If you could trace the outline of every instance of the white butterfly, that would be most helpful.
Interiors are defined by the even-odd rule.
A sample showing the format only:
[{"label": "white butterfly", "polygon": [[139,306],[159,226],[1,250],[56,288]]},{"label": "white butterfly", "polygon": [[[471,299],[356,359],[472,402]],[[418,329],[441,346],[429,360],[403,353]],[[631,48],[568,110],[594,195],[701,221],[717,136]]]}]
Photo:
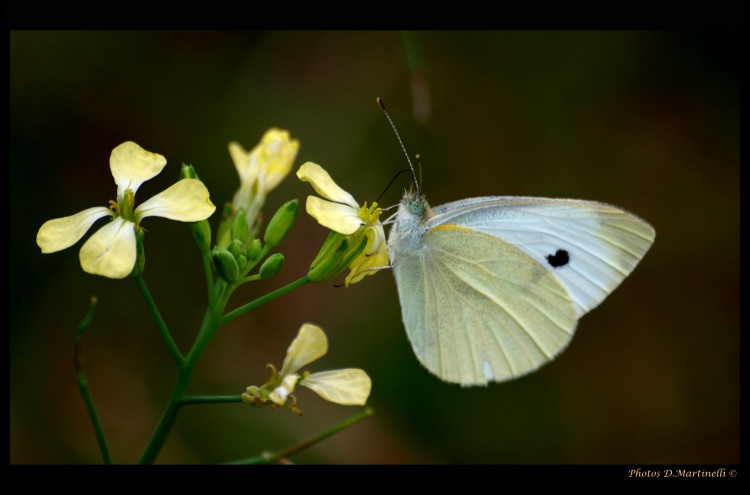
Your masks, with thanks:
[{"label": "white butterfly", "polygon": [[420,362],[430,371],[445,381],[473,385],[509,380],[532,371],[551,360],[564,349],[572,338],[579,318],[602,302],[636,266],[654,241],[655,231],[647,222],[617,207],[590,201],[525,197],[489,197],[465,199],[431,209],[418,190],[415,194],[405,194],[389,236],[388,248],[394,270],[407,335]]}]

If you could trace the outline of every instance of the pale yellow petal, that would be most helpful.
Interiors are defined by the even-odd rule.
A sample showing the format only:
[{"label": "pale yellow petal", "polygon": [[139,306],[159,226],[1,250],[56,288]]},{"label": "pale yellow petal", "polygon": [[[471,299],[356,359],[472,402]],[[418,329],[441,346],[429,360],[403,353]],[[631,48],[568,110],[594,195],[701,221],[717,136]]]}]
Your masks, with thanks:
[{"label": "pale yellow petal", "polygon": [[386,244],[386,239],[381,221],[377,221],[375,225],[368,226],[365,232],[365,236],[369,239],[365,251],[366,253],[371,255],[375,253],[383,250]]},{"label": "pale yellow petal", "polygon": [[332,230],[345,235],[350,235],[357,231],[363,224],[357,210],[345,205],[321,199],[315,196],[308,196],[306,203],[306,211],[322,225]]},{"label": "pale yellow petal", "polygon": [[71,246],[81,239],[95,221],[106,216],[110,216],[114,213],[106,207],[93,207],[71,216],[55,219],[45,222],[39,230],[37,235],[36,242],[41,249],[42,253],[53,253],[67,248]]},{"label": "pale yellow petal", "polygon": [[203,183],[196,179],[182,179],[164,191],[146,201],[137,207],[135,211],[135,217],[137,224],[144,218],[151,216],[157,216],[183,222],[194,222],[206,219],[216,210],[209,198],[209,192]]},{"label": "pale yellow petal", "polygon": [[289,132],[281,129],[271,128],[264,135],[261,142],[261,151],[259,157],[262,173],[262,188],[266,194],[275,188],[290,173],[293,163],[296,158],[299,148],[299,141],[291,139]]},{"label": "pale yellow petal", "polygon": [[358,282],[367,275],[374,275],[382,268],[388,267],[390,262],[386,251],[384,247],[382,251],[367,255],[361,254],[349,267],[351,270],[345,281],[345,286]]},{"label": "pale yellow petal", "polygon": [[300,385],[304,386],[314,391],[328,401],[343,405],[364,405],[368,399],[371,389],[371,379],[362,369],[342,369],[316,373],[312,374],[300,382]]},{"label": "pale yellow petal", "polygon": [[355,210],[359,209],[357,202],[352,196],[337,185],[326,171],[318,165],[312,162],[307,162],[301,166],[297,172],[298,179],[304,182],[309,182],[318,194],[327,199],[335,202],[348,205]]},{"label": "pale yellow petal", "polygon": [[110,166],[112,174],[118,187],[117,198],[118,202],[122,201],[126,189],[130,189],[135,193],[142,183],[154,177],[160,173],[166,164],[166,159],[161,155],[147,151],[134,142],[128,141],[116,147],[112,152],[110,159]]},{"label": "pale yellow petal", "polygon": [[283,378],[289,374],[294,373],[302,367],[323,356],[327,351],[327,337],[321,328],[315,325],[304,323],[300,329],[297,335],[289,347],[280,373]]},{"label": "pale yellow petal", "polygon": [[89,273],[116,279],[124,278],[131,274],[136,260],[136,249],[135,224],[119,216],[92,235],[81,248],[79,258],[83,270]]},{"label": "pale yellow petal", "polygon": [[256,166],[251,166],[255,160],[251,160],[251,155],[246,151],[242,145],[237,142],[233,141],[228,144],[229,152],[236,169],[240,178],[241,184],[254,181],[259,172],[259,168]]}]

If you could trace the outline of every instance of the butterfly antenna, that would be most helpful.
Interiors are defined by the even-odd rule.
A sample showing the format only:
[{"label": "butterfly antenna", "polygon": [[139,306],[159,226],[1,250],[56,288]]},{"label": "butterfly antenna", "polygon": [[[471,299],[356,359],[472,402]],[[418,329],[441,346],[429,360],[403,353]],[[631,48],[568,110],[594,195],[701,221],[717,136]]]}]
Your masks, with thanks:
[{"label": "butterfly antenna", "polygon": [[414,168],[405,147],[396,127],[384,105],[383,99],[377,96],[377,102],[380,107],[384,113],[392,128],[407,159],[417,191],[417,195],[420,196],[420,188],[416,175]]},{"label": "butterfly antenna", "polygon": [[392,179],[383,191],[378,197],[375,202],[380,202],[380,200],[399,176],[404,173],[408,173],[411,171],[407,169],[403,169],[397,173]]},{"label": "butterfly antenna", "polygon": [[422,171],[422,166],[421,157],[418,153],[415,155],[415,159],[417,163],[419,171],[419,182],[421,185],[423,180]]}]

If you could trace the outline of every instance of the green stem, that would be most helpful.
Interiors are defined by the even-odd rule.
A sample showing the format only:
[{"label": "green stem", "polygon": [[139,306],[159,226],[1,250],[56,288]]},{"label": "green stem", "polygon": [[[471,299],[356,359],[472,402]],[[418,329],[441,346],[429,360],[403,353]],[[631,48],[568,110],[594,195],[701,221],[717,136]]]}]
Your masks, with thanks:
[{"label": "green stem", "polygon": [[225,395],[223,396],[184,396],[178,401],[181,406],[204,404],[227,403],[235,403],[242,402],[242,395]]},{"label": "green stem", "polygon": [[259,280],[261,279],[260,274],[256,274],[246,277],[242,279],[237,282],[237,285],[239,285],[250,282]]},{"label": "green stem", "polygon": [[228,313],[222,318],[221,323],[222,325],[227,323],[253,309],[291,291],[311,281],[305,276],[289,284],[267,294],[255,300],[241,306]]},{"label": "green stem", "polygon": [[201,251],[202,262],[206,281],[207,295],[208,297],[209,307],[213,307],[215,300],[215,286],[213,274],[212,265],[211,255],[210,251]]},{"label": "green stem", "polygon": [[185,403],[187,388],[194,368],[200,356],[217,330],[224,324],[246,312],[289,292],[309,281],[306,276],[294,282],[276,290],[241,307],[222,317],[223,311],[236,285],[219,284],[222,289],[213,307],[209,307],[205,315],[194,344],[190,351],[180,364],[177,380],[167,406],[139,462],[143,464],[150,464],[154,462],[173,427],[180,409]]},{"label": "green stem", "polygon": [[183,364],[184,358],[182,354],[173,339],[163,319],[160,314],[158,309],[141,275],[140,274],[135,276],[136,283],[141,291],[148,307],[173,357],[178,366]]},{"label": "green stem", "polygon": [[172,394],[159,422],[144,452],[139,461],[142,464],[152,464],[155,460],[173,427],[180,409],[184,405],[181,401],[186,393],[192,373],[199,356],[221,324],[221,312],[228,297],[228,291],[224,291],[220,296],[216,307],[208,309],[193,347],[180,366],[177,379]]},{"label": "green stem", "polygon": [[330,437],[351,426],[365,418],[371,416],[373,412],[372,408],[366,407],[365,409],[341,422],[327,430],[286,449],[273,453],[266,452],[260,455],[238,460],[229,464],[267,464],[280,462]]},{"label": "green stem", "polygon": [[94,429],[95,433],[101,452],[105,464],[112,464],[112,459],[106,438],[88,383],[87,378],[83,370],[83,349],[82,347],[84,332],[92,320],[98,301],[96,297],[92,296],[90,300],[90,306],[87,313],[77,329],[74,348],[74,360],[76,371],[76,382],[85,404]]}]

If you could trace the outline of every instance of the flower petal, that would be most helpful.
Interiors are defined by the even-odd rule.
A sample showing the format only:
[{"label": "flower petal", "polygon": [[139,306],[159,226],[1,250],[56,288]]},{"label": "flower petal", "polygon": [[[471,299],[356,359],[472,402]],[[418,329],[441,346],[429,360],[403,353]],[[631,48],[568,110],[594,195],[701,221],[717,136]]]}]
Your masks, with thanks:
[{"label": "flower petal", "polygon": [[366,276],[375,274],[378,270],[372,269],[386,267],[390,264],[387,252],[385,236],[382,225],[379,221],[374,225],[366,227],[365,232],[367,243],[361,254],[350,263],[349,267],[351,271],[345,279],[345,286],[358,282]]},{"label": "flower petal", "polygon": [[105,207],[93,207],[71,216],[50,220],[44,223],[38,232],[36,242],[41,249],[42,253],[53,253],[67,248],[71,246],[81,239],[95,221],[106,216],[112,216],[114,213],[109,209]]},{"label": "flower petal", "polygon": [[131,274],[136,260],[136,249],[135,224],[121,217],[117,217],[111,222],[100,229],[89,238],[80,250],[79,258],[83,270],[89,273],[116,279],[122,279]]},{"label": "flower petal", "polygon": [[297,172],[298,178],[304,182],[309,182],[318,194],[331,201],[348,205],[355,210],[359,209],[357,202],[350,194],[339,187],[322,167],[312,162],[307,162],[301,166]]},{"label": "flower petal", "polygon": [[209,198],[209,192],[203,183],[196,179],[182,179],[167,189],[146,201],[137,207],[135,211],[135,217],[137,224],[144,218],[151,216],[157,216],[184,222],[193,222],[205,220],[216,210]]},{"label": "flower petal", "polygon": [[249,153],[245,150],[243,146],[237,142],[233,141],[228,144],[229,152],[239,176],[242,184],[254,181],[258,174],[259,170],[258,166],[253,166],[254,161]]},{"label": "flower petal", "polygon": [[323,356],[327,351],[327,337],[321,328],[315,325],[304,323],[300,329],[297,336],[290,345],[287,352],[280,375],[285,378],[289,373],[294,373],[302,367]]},{"label": "flower petal", "polygon": [[332,230],[345,235],[350,235],[357,231],[363,224],[362,220],[359,216],[357,210],[345,205],[324,200],[314,196],[308,196],[306,203],[306,211],[322,225]]},{"label": "flower petal", "polygon": [[266,194],[278,186],[278,185],[289,173],[299,150],[299,141],[291,139],[288,131],[275,128],[271,128],[264,135],[260,143],[252,152],[259,151],[259,161],[261,164],[262,189]]},{"label": "flower petal", "polygon": [[112,152],[110,159],[110,166],[112,174],[118,187],[117,196],[118,203],[122,200],[126,189],[130,189],[135,193],[142,183],[154,177],[160,173],[166,164],[166,159],[161,155],[146,151],[134,142],[128,141],[117,146]]},{"label": "flower petal", "polygon": [[308,388],[314,391],[326,400],[343,405],[364,405],[369,397],[371,386],[371,379],[362,369],[342,369],[315,373],[302,380],[299,384]]}]

